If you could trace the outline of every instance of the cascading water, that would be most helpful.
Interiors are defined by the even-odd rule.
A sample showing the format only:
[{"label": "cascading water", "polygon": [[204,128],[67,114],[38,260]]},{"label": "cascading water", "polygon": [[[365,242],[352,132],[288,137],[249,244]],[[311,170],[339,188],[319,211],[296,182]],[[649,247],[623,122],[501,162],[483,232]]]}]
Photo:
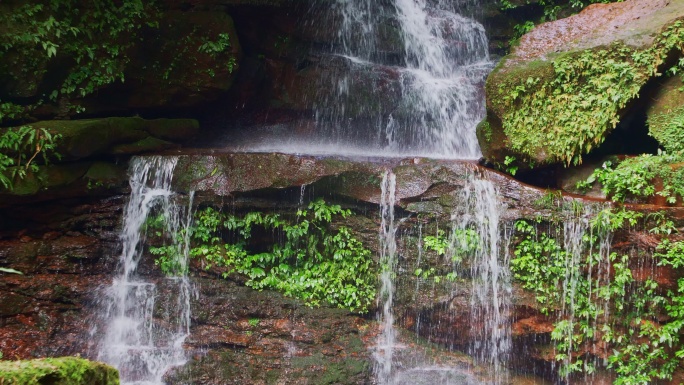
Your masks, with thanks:
[{"label": "cascading water", "polygon": [[381,307],[382,311],[378,314],[378,320],[381,326],[381,331],[377,341],[375,354],[376,364],[375,372],[379,384],[384,385],[393,384],[392,360],[396,341],[394,326],[394,317],[392,309],[394,294],[394,286],[393,277],[397,263],[396,254],[397,247],[396,240],[396,228],[394,217],[394,207],[396,199],[396,176],[390,171],[386,171],[383,176],[381,187],[381,215],[380,246],[381,254],[380,258],[382,269],[380,278],[381,284],[379,298],[382,303]]},{"label": "cascading water", "polygon": [[[114,366],[119,370],[122,384],[151,385],[161,384],[164,373],[172,367],[182,365],[186,360],[182,344],[189,334],[191,289],[187,274],[189,225],[191,217],[192,194],[187,208],[176,205],[171,187],[172,176],[178,157],[135,157],[131,162],[130,171],[131,194],[126,208],[121,239],[123,248],[119,263],[120,275],[116,277],[107,291],[107,304],[105,316],[106,327],[103,338],[99,346],[98,359]],[[167,278],[165,284],[177,300],[175,305],[164,310],[168,313],[163,327],[153,321],[157,285],[139,274],[138,267],[143,251],[146,222],[153,214],[162,216],[166,232],[175,240],[182,239],[174,244],[176,259],[174,263],[176,276]]]},{"label": "cascading water", "polygon": [[[563,224],[563,249],[565,253],[564,269],[565,273],[562,285],[563,292],[559,319],[565,320],[567,327],[560,330],[567,341],[567,350],[559,353],[564,355],[563,365],[567,368],[571,363],[573,352],[576,348],[574,339],[572,334],[578,324],[583,323],[585,328],[594,328],[592,335],[597,335],[597,330],[599,326],[598,311],[592,316],[579,314],[576,296],[579,291],[585,292],[590,301],[596,301],[588,306],[603,308],[602,323],[608,322],[609,310],[609,304],[608,300],[601,299],[598,288],[610,281],[610,246],[612,239],[612,232],[596,230],[591,222],[595,220],[600,210],[606,208],[601,205],[586,205],[576,210],[571,217],[565,220]],[[561,370],[565,383],[571,383],[570,372],[566,370]],[[603,366],[607,363],[584,362],[585,367],[591,366],[596,367]],[[592,345],[597,341],[589,340],[583,342]],[[587,383],[591,383],[590,378],[583,378]],[[593,370],[586,370],[585,373],[593,373]],[[580,288],[581,283],[587,286]]]},{"label": "cascading water", "polygon": [[312,29],[328,30],[332,24],[339,27],[334,43],[317,52],[320,77],[315,88],[305,87],[305,92],[318,91],[306,96],[314,113],[315,127],[292,132],[285,137],[280,131],[271,139],[238,147],[252,151],[275,151],[313,154],[328,153],[349,155],[414,156],[471,159],[479,157],[480,153],[475,134],[475,126],[484,116],[484,80],[491,67],[488,55],[488,44],[484,28],[474,20],[459,15],[453,1],[395,0],[384,2],[361,0],[337,0],[323,4],[324,15],[315,14]]},{"label": "cascading water", "polygon": [[477,358],[477,364],[489,368],[489,374],[493,384],[506,384],[508,379],[507,375],[508,371],[504,369],[511,347],[511,328],[509,316],[511,289],[509,262],[508,233],[501,223],[501,214],[504,208],[499,199],[499,194],[492,182],[470,176],[462,194],[465,205],[463,213],[454,219],[454,230],[452,238],[452,250],[463,253],[469,258],[472,284],[471,303],[471,325],[474,337],[470,347],[470,354]]}]

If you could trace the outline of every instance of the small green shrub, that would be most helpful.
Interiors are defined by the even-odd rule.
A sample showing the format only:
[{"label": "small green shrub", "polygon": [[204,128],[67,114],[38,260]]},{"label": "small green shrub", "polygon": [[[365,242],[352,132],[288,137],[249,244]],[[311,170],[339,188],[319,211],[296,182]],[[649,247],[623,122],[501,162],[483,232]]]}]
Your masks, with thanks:
[{"label": "small green shrub", "polygon": [[49,157],[53,156],[60,159],[60,154],[55,151],[56,144],[62,135],[49,133],[48,129],[27,125],[16,128],[11,128],[4,130],[0,136],[0,184],[3,189],[12,189],[14,178],[24,178],[28,172],[34,172],[38,171],[38,166],[35,161],[39,155],[44,164],[49,163]]},{"label": "small green shrub", "polygon": [[[643,199],[656,195],[664,196],[669,204],[675,204],[678,198],[684,198],[684,168],[673,169],[671,165],[682,161],[681,157],[661,152],[657,155],[645,154],[626,159],[616,164],[610,161],[604,162],[603,166],[595,170],[587,180],[579,183],[577,187],[581,189],[586,189],[596,182],[601,184],[603,192],[610,196],[613,201],[620,202]],[[655,181],[657,177],[663,182],[661,191],[656,192]]]}]

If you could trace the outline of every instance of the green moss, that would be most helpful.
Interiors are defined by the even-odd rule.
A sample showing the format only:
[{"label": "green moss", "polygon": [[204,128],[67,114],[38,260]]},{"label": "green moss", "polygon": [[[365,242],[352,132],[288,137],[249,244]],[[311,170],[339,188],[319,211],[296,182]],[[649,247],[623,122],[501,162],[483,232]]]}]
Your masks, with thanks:
[{"label": "green moss", "polygon": [[581,162],[581,157],[602,143],[608,132],[616,126],[627,103],[638,97],[640,91],[647,81],[658,74],[658,70],[670,52],[682,52],[681,42],[684,38],[684,27],[681,21],[676,21],[662,31],[650,48],[634,48],[621,43],[562,54],[551,60],[543,62],[532,62],[506,70],[502,69],[488,81],[487,88],[490,100],[490,108],[502,119],[502,127],[508,139],[507,146],[517,154],[540,163],[562,162],[568,164]]},{"label": "green moss", "polygon": [[117,370],[105,364],[74,357],[64,357],[62,358],[51,358],[22,361],[0,361],[0,382],[4,385],[35,385],[42,384],[65,385],[119,385],[119,376]]}]

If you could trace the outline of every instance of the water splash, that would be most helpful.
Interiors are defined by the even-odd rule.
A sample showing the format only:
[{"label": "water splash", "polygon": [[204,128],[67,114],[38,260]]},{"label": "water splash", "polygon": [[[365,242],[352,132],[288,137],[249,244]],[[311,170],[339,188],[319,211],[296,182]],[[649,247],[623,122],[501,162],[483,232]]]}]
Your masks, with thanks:
[{"label": "water splash", "polygon": [[394,283],[393,279],[397,262],[396,253],[397,249],[396,234],[397,229],[394,216],[394,208],[396,201],[396,175],[390,171],[385,171],[381,186],[381,217],[380,240],[381,251],[380,260],[382,270],[380,279],[381,283],[380,295],[379,297],[382,302],[382,312],[378,314],[378,321],[381,326],[381,332],[377,341],[375,354],[376,364],[375,370],[378,383],[382,385],[394,384],[393,379],[393,356],[396,343],[396,332],[394,328],[394,317],[392,309],[394,298]]},{"label": "water splash", "polygon": [[[133,157],[130,167],[130,178],[131,194],[124,215],[124,223],[121,238],[123,250],[120,256],[119,267],[120,272],[107,290],[106,327],[104,337],[99,346],[98,359],[110,364],[119,370],[122,384],[139,385],[158,385],[163,383],[162,378],[168,369],[186,363],[183,341],[189,335],[190,319],[190,303],[191,287],[187,276],[189,240],[188,227],[191,221],[192,193],[189,200],[189,206],[184,208],[176,204],[171,187],[171,181],[178,157]],[[145,222],[154,214],[161,215],[168,234],[175,240],[181,238],[180,242],[174,243],[178,276],[166,278],[164,284],[172,290],[176,300],[176,305],[164,310],[168,313],[167,325],[160,326],[153,319],[158,285],[138,275],[138,266],[142,255],[145,236]]]}]

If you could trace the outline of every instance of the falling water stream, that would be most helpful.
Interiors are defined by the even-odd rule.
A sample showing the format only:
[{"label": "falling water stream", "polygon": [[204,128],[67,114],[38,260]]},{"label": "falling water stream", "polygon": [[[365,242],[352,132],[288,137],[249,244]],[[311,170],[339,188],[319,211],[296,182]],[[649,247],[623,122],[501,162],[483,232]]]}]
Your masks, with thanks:
[{"label": "falling water stream", "polygon": [[[179,206],[174,199],[174,194],[171,189],[171,181],[178,157],[133,157],[130,167],[130,178],[131,194],[125,210],[123,228],[121,237],[122,247],[119,263],[119,274],[107,290],[104,335],[99,347],[98,359],[111,364],[119,370],[122,384],[137,385],[157,385],[163,383],[162,378],[169,368],[183,364],[186,360],[183,343],[189,334],[190,320],[190,283],[187,276],[188,248],[188,227],[190,223],[192,199],[191,194],[188,207]],[[164,284],[171,291],[165,294],[176,298],[176,303],[167,309],[167,324],[162,327],[153,318],[159,285],[149,279],[140,275],[138,268],[141,260],[146,232],[146,222],[154,215],[162,216],[165,230],[174,240],[175,252],[178,275],[164,279]]]},{"label": "falling water stream", "polygon": [[[473,159],[481,156],[474,129],[484,115],[484,80],[492,66],[488,53],[488,43],[483,25],[458,13],[458,2],[415,0],[393,0],[389,2],[362,0],[325,1],[324,14],[310,15],[312,28],[327,29],[331,24],[338,26],[336,42],[323,50],[315,53],[326,64],[312,94],[294,96],[309,99],[316,128],[290,132],[284,137],[282,131],[260,132],[243,145],[230,144],[244,151],[301,153],[306,154],[369,155],[389,157],[424,156],[432,158]],[[302,92],[312,92],[309,86]]]},{"label": "falling water stream", "polygon": [[394,327],[394,317],[392,309],[394,298],[394,278],[397,262],[397,253],[396,233],[397,229],[394,216],[394,207],[396,203],[396,176],[390,171],[386,171],[383,176],[381,187],[381,202],[380,255],[381,270],[380,279],[381,285],[379,296],[381,303],[378,320],[382,327],[377,342],[375,356],[377,364],[375,371],[379,384],[392,384],[393,367],[393,355],[396,343],[396,333]]},{"label": "falling water stream", "polygon": [[[454,248],[458,250],[466,250],[471,261],[472,292],[471,297],[471,327],[480,326],[473,334],[477,337],[471,342],[470,353],[478,359],[478,363],[488,368],[494,384],[507,384],[507,372],[504,368],[511,348],[511,328],[509,316],[511,289],[509,263],[508,233],[501,222],[503,206],[499,199],[499,194],[492,182],[471,176],[462,193],[465,209],[463,214],[454,218]],[[478,234],[473,243],[471,234]]]}]

